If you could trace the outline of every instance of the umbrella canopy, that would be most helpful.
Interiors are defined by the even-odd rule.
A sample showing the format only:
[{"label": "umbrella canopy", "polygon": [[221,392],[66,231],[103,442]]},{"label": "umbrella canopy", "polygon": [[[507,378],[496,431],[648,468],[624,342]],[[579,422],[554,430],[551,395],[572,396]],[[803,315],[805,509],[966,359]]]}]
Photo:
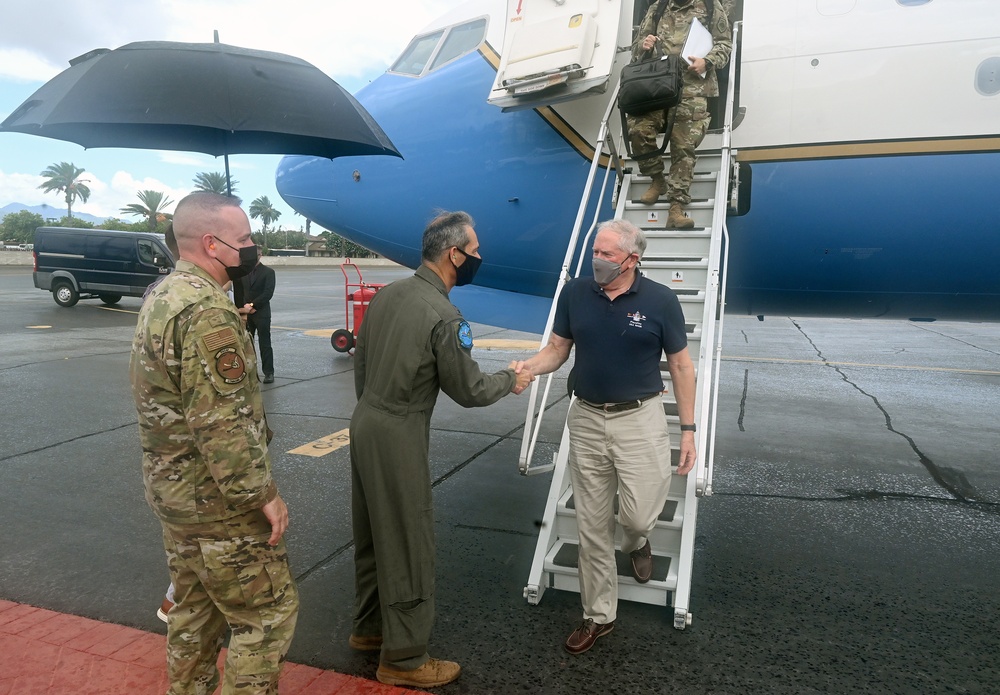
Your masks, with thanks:
[{"label": "umbrella canopy", "polygon": [[114,50],[97,49],[71,61],[71,67],[47,82],[0,124],[0,131],[28,133],[77,143],[87,148],[110,147],[196,151],[218,156],[239,153],[313,155],[328,158],[349,155],[400,154],[376,122],[348,92],[312,64],[288,55],[215,43],[150,42],[131,43]]}]

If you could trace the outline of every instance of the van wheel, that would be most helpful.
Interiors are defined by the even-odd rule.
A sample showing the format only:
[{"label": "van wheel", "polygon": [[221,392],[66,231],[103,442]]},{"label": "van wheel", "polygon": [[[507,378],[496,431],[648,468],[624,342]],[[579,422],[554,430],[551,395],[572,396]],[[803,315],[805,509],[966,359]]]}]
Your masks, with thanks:
[{"label": "van wheel", "polygon": [[59,280],[53,283],[52,289],[53,297],[56,303],[64,307],[72,307],[79,301],[79,294],[68,280]]},{"label": "van wheel", "polygon": [[99,294],[98,296],[104,304],[113,305],[118,303],[121,299],[123,295],[115,294]]}]

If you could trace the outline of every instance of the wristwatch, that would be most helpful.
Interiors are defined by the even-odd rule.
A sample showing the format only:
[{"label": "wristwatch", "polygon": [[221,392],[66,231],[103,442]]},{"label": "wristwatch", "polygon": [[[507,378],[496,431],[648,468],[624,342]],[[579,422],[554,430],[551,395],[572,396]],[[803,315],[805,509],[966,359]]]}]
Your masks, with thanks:
[{"label": "wristwatch", "polygon": [[688,431],[692,432],[696,432],[696,424],[681,424],[679,429],[683,432]]}]

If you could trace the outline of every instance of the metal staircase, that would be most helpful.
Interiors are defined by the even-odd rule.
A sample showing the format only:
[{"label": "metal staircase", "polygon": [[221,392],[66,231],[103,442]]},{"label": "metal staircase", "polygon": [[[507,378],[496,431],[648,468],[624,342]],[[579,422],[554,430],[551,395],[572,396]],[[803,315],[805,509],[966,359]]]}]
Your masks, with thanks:
[{"label": "metal staircase", "polygon": [[[672,476],[668,499],[650,538],[654,556],[653,577],[643,585],[632,579],[629,556],[620,550],[621,530],[616,531],[619,599],[673,607],[674,627],[682,630],[691,623],[690,599],[698,500],[711,490],[725,276],[723,248],[727,240],[726,213],[731,204],[730,180],[734,167],[730,144],[735,81],[729,81],[722,129],[709,133],[700,147],[691,191],[692,203],[685,210],[695,223],[693,230],[665,229],[669,204],[664,200],[649,206],[637,202],[650,180],[639,174],[635,160],[619,159],[621,133],[610,136],[608,123],[617,124],[616,95],[612,98],[595,150],[609,149],[612,161],[603,184],[607,188],[610,171],[617,169],[616,217],[627,219],[643,229],[649,242],[639,269],[649,278],[673,289],[681,302],[687,329],[689,351],[697,372],[696,412],[698,464],[688,476]],[[577,570],[578,535],[568,464],[569,440],[565,423],[559,448],[552,465],[530,466],[552,380],[551,375],[532,384],[520,461],[521,472],[526,475],[551,470],[553,475],[530,573],[523,594],[530,604],[538,604],[547,588],[580,592]],[[594,219],[582,244],[578,243],[585,209],[598,168],[595,161],[568,249],[561,279],[541,344],[547,344],[559,290],[589,259],[590,237],[598,221]],[[665,358],[660,363],[665,386],[663,402],[668,421],[674,462],[676,467],[680,435],[676,404]],[[577,248],[584,249],[572,275],[571,268]],[[734,29],[734,45],[737,45],[738,24]]]}]

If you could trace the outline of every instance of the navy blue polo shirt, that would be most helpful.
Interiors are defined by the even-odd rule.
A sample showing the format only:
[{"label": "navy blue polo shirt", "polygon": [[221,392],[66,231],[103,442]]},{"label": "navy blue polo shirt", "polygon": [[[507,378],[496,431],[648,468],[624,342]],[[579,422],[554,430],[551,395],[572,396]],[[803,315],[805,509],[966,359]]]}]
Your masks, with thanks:
[{"label": "navy blue polo shirt", "polygon": [[575,345],[574,392],[583,400],[598,403],[613,403],[633,400],[662,391],[664,387],[660,371],[661,353],[674,354],[687,347],[685,323],[679,301],[671,289],[637,274],[629,290],[613,300],[609,299],[600,286],[590,277],[576,278],[567,283],[558,300],[553,329],[556,335],[573,341]]}]

